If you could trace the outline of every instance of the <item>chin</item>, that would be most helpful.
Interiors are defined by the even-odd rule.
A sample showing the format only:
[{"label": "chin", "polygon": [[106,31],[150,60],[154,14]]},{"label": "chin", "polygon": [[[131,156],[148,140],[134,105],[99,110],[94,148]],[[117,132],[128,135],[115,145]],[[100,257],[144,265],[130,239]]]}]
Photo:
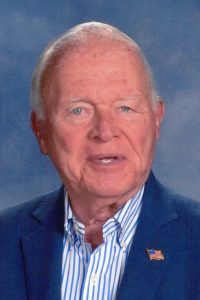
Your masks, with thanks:
[{"label": "chin", "polygon": [[127,197],[131,197],[131,192],[132,190],[134,195],[134,189],[131,188],[127,186],[121,186],[115,182],[114,184],[109,184],[107,181],[107,183],[101,186],[102,185],[99,185],[90,189],[90,193],[94,195],[95,196],[105,198],[118,198],[122,197],[123,198],[127,196]]}]

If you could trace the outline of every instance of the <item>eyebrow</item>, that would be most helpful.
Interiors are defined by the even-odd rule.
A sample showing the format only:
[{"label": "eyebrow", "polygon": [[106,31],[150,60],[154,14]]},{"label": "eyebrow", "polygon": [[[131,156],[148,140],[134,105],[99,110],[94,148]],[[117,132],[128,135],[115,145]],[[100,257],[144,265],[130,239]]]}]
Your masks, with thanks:
[{"label": "eyebrow", "polygon": [[87,98],[79,97],[70,97],[72,98],[68,98],[68,101],[73,103],[80,102],[85,102],[90,103],[90,102]]}]

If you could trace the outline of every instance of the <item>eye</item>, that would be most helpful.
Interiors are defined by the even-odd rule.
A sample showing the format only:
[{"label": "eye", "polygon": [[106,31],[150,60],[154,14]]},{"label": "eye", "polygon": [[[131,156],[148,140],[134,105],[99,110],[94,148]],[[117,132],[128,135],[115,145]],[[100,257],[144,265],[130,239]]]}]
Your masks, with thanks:
[{"label": "eye", "polygon": [[128,112],[132,110],[130,107],[126,106],[121,106],[120,108],[122,112]]},{"label": "eye", "polygon": [[81,107],[76,107],[78,108],[74,108],[72,111],[72,114],[76,115],[80,115],[83,111],[83,108]]}]

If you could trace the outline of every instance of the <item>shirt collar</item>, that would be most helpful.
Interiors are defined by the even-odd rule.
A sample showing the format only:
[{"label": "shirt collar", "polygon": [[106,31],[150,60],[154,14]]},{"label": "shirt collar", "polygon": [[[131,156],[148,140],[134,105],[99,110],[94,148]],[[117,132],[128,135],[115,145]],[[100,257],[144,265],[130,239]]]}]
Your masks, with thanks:
[{"label": "shirt collar", "polygon": [[[105,241],[112,233],[116,231],[118,232],[117,237],[119,244],[123,247],[124,243],[127,245],[132,237],[128,232],[130,228],[130,223],[133,227],[138,225],[137,224],[139,216],[141,210],[142,198],[144,191],[144,185],[133,197],[129,199],[121,209],[111,218],[107,220],[103,226],[103,237]],[[74,244],[78,240],[83,242],[84,238],[85,230],[85,226],[77,220],[73,214],[70,204],[68,196],[67,190],[65,190],[65,225],[64,223],[65,230],[69,235]]]}]

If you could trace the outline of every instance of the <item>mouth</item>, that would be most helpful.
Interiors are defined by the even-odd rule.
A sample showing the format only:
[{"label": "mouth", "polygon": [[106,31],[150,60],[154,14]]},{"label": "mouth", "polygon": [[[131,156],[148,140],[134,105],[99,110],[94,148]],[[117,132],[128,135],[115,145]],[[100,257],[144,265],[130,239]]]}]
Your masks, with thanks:
[{"label": "mouth", "polygon": [[100,159],[101,163],[105,164],[109,164],[109,163],[113,162],[113,161],[118,159],[118,157],[107,157]]},{"label": "mouth", "polygon": [[105,165],[111,165],[116,164],[121,162],[126,159],[125,158],[123,155],[119,154],[114,154],[110,153],[112,154],[101,154],[91,155],[88,157],[88,161],[89,161],[96,164]]}]

